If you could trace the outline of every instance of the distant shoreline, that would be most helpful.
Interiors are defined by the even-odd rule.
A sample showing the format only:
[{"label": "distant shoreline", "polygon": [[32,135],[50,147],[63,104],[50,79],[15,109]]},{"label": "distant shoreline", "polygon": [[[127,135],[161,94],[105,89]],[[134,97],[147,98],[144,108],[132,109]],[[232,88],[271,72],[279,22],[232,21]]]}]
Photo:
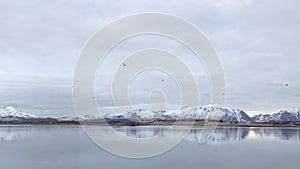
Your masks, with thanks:
[{"label": "distant shoreline", "polygon": [[[166,126],[174,125],[181,126],[188,126],[192,125],[197,126],[203,126],[205,123],[205,121],[176,121],[176,124],[174,124],[174,121],[156,121],[134,122],[109,122],[107,123],[102,121],[103,122],[97,122],[81,121],[83,122],[75,121],[42,121],[38,122],[34,121],[0,121],[0,126],[3,125],[78,125],[82,124],[86,125],[90,125],[107,126],[108,123],[110,126],[153,126],[157,125]],[[223,127],[221,126],[238,127],[293,127],[300,128],[300,122],[292,122],[270,123],[237,123],[221,122],[217,122],[211,121],[206,124],[206,126],[218,126]]]}]

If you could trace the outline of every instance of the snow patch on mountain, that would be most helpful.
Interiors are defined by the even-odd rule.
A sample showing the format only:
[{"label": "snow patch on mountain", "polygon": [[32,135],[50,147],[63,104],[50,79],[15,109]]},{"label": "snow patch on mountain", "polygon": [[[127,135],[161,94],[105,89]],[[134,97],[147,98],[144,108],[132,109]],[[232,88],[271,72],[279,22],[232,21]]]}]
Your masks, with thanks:
[{"label": "snow patch on mountain", "polygon": [[0,106],[0,121],[11,121],[16,120],[31,119],[35,119],[40,117],[34,115],[23,112],[14,108],[15,107],[10,106],[6,107],[2,106]]},{"label": "snow patch on mountain", "polygon": [[252,117],[252,120],[255,122],[300,122],[300,109],[296,108],[298,109],[288,110],[281,110],[277,113],[272,114],[268,114],[262,115],[264,114],[257,115]]},{"label": "snow patch on mountain", "polygon": [[185,106],[180,109],[176,110],[160,111],[152,111],[148,110],[140,109],[136,111],[121,113],[117,113],[109,114],[105,115],[105,118],[110,119],[128,119],[133,121],[154,120],[212,120],[228,122],[252,122],[252,120],[244,111],[237,109],[232,109],[224,107],[220,105],[206,105],[208,106],[195,107],[191,107]]}]

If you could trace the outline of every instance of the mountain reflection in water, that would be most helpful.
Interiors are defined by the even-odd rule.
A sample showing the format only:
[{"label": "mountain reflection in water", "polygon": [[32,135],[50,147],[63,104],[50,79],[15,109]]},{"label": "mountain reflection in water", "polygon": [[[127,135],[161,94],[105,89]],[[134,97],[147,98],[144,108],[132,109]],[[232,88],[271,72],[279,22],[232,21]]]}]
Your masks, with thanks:
[{"label": "mountain reflection in water", "polygon": [[[300,129],[296,128],[282,128],[260,127],[254,128],[256,127],[218,127],[214,132],[210,133],[210,135],[205,141],[205,143],[218,144],[225,142],[240,141],[247,139],[263,139],[286,140],[300,143]],[[121,134],[129,137],[138,138],[147,138],[157,136],[164,136],[164,132],[169,132],[175,135],[178,134],[182,134],[183,130],[179,129],[182,127],[176,127],[175,129],[169,130],[169,126],[122,126],[120,127],[114,127],[115,130]],[[23,138],[29,137],[33,133],[40,133],[47,134],[47,132],[55,131],[58,127],[54,126],[0,126],[0,141],[12,141]],[[197,141],[203,143],[201,136],[204,130],[200,127],[194,127],[184,139],[186,141]],[[82,132],[80,126],[73,127],[72,125],[71,130],[75,129]],[[60,126],[59,128],[67,128],[71,126]],[[105,127],[96,127],[102,130],[105,130]]]}]

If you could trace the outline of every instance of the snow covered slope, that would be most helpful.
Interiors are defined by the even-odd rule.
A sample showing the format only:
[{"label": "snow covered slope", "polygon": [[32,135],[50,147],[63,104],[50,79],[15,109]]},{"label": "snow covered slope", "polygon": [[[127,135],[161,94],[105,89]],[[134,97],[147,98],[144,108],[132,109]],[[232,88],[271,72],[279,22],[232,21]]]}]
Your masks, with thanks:
[{"label": "snow covered slope", "polygon": [[238,109],[232,109],[224,107],[220,105],[209,105],[200,107],[196,108],[193,108],[189,111],[179,114],[180,119],[189,119],[204,120],[208,119],[209,120],[217,120],[225,122],[251,122],[251,118],[243,111]]},{"label": "snow covered slope", "polygon": [[282,110],[277,113],[271,114],[262,115],[262,114],[252,117],[252,120],[255,122],[300,122],[300,109],[295,109],[293,110]]},{"label": "snow covered slope", "polygon": [[105,116],[107,119],[127,119],[135,121],[150,120],[214,120],[226,122],[252,122],[252,119],[243,111],[242,110],[226,108],[222,106],[218,105],[209,105],[200,107],[193,108],[189,107],[185,107],[179,110],[160,111],[138,110],[140,111],[129,112],[123,113],[109,114]]},{"label": "snow covered slope", "polygon": [[39,117],[23,112],[14,108],[15,107],[10,106],[6,107],[2,106],[0,108],[0,121],[17,121],[29,119],[38,119]]}]

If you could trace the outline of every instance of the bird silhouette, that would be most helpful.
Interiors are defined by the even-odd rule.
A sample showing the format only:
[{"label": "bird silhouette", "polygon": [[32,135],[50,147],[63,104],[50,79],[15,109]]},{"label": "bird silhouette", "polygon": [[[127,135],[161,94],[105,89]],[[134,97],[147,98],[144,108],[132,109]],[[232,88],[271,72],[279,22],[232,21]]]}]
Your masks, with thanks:
[{"label": "bird silhouette", "polygon": [[283,84],[280,84],[280,87],[288,87],[290,85],[287,83]]}]

